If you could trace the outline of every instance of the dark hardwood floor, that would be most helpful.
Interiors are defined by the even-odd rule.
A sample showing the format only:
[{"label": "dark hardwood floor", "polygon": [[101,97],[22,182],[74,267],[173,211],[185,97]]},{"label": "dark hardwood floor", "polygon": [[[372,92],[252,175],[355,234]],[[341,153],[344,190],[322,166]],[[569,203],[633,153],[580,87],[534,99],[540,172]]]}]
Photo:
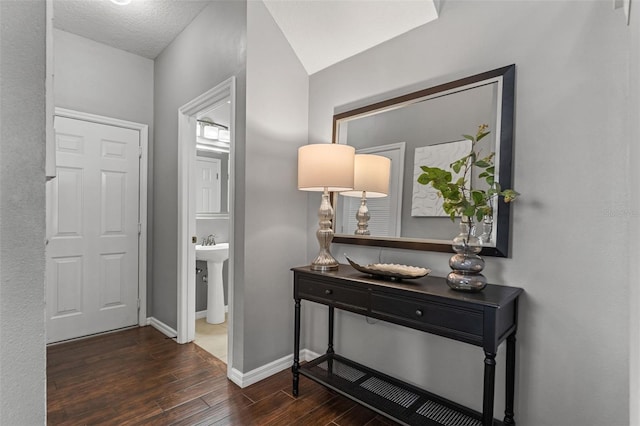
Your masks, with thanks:
[{"label": "dark hardwood floor", "polygon": [[241,389],[226,378],[226,364],[211,355],[194,344],[179,345],[151,327],[143,327],[48,347],[47,355],[48,425],[278,425],[387,426],[395,423],[303,377],[300,378],[300,397],[294,398],[291,393],[291,372],[286,370],[251,386]]}]

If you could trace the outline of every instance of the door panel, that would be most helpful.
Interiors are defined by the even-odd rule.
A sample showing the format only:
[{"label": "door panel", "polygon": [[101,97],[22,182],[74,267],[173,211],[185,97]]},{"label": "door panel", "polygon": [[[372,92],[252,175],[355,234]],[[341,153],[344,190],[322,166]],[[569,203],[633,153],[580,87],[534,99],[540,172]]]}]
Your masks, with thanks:
[{"label": "door panel", "polygon": [[51,273],[53,274],[52,284],[54,297],[51,304],[53,319],[64,316],[77,315],[82,313],[82,270],[83,260],[81,256],[73,257],[58,257],[53,260]]},{"label": "door panel", "polygon": [[54,342],[134,325],[138,323],[138,234],[139,212],[139,156],[140,136],[139,131],[62,117],[55,117],[57,177],[48,183],[47,222],[49,241],[47,248],[47,341]]},{"label": "door panel", "polygon": [[220,213],[220,194],[221,190],[220,177],[220,160],[218,159],[203,157],[199,157],[196,161],[196,186],[197,198],[196,213]]}]

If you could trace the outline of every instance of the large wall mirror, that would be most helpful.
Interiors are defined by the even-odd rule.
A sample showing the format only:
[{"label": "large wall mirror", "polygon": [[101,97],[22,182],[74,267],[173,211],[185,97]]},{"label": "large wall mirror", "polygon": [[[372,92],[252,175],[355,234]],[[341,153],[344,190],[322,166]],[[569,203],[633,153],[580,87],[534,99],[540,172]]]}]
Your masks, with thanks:
[{"label": "large wall mirror", "polygon": [[196,186],[196,219],[211,219],[228,217],[229,211],[229,163],[230,141],[230,105],[225,99],[203,114],[197,119],[196,136],[196,169],[194,170]]},{"label": "large wall mirror", "polygon": [[[474,135],[479,125],[487,124],[491,133],[479,143],[483,153],[495,152],[495,175],[502,188],[511,188],[514,105],[515,65],[508,66],[373,103],[334,115],[333,142],[354,146],[357,153],[379,154],[391,159],[390,187],[388,197],[367,200],[370,214],[369,227],[370,235],[354,235],[357,222],[355,215],[361,200],[332,194],[335,209],[334,242],[341,243],[433,251],[450,252],[452,239],[459,233],[459,225],[437,209],[437,194],[417,182],[421,164],[445,168],[467,153],[462,134]],[[509,205],[500,200],[494,204],[493,222],[488,240],[484,245],[481,254],[508,257],[510,217]]]}]

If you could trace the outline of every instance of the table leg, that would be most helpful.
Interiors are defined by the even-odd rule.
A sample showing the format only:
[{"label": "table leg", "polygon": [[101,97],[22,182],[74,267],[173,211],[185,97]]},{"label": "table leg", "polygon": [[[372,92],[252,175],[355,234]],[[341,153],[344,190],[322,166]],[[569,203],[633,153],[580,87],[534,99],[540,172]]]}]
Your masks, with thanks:
[{"label": "table leg", "polygon": [[300,365],[299,361],[300,345],[300,318],[301,306],[300,299],[295,299],[294,330],[294,350],[293,354],[294,358],[292,369],[293,377],[293,387],[292,392],[294,396],[298,396],[299,390],[299,371]]},{"label": "table leg", "polygon": [[330,306],[329,305],[328,320],[328,343],[327,354],[333,354],[334,352],[334,307]]},{"label": "table leg", "polygon": [[495,358],[496,354],[485,351],[485,359],[483,397],[483,426],[493,426],[493,420],[494,392],[495,390],[495,364],[496,366]]},{"label": "table leg", "polygon": [[506,390],[505,394],[506,396],[505,409],[504,426],[515,426],[514,415],[514,402],[515,380],[515,363],[516,361],[515,356],[516,342],[515,331],[507,338],[506,355]]}]

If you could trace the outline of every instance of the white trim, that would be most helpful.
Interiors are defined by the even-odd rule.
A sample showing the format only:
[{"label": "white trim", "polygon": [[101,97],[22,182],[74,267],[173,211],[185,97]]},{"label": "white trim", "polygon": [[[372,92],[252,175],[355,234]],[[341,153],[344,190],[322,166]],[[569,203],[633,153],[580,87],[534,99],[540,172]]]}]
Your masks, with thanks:
[{"label": "white trim", "polygon": [[308,349],[304,349],[300,351],[300,360],[305,360],[303,361],[309,362],[321,356],[321,354],[312,351]]},{"label": "white trim", "polygon": [[54,46],[53,23],[54,8],[53,7],[53,0],[45,0],[46,14],[46,21],[45,26],[46,30],[45,45],[46,57],[45,68],[46,72],[45,81],[45,175],[47,179],[56,178],[56,160],[55,139],[54,122],[55,110],[54,87]]},{"label": "white trim", "polygon": [[227,213],[198,213],[196,217],[199,221],[200,219],[205,220],[209,220],[218,219],[216,220],[230,219],[230,215]]},{"label": "white trim", "polygon": [[55,107],[55,115],[58,116],[64,117],[108,125],[138,130],[144,128],[148,129],[148,125],[140,123],[103,116],[73,110],[59,107]]},{"label": "white trim", "polygon": [[84,340],[100,336],[116,333],[122,332],[122,331],[135,329],[139,327],[138,325],[133,325],[125,327],[98,333],[82,336],[77,337],[59,341],[47,343],[45,346],[50,347],[76,341]]},{"label": "white trim", "polygon": [[191,284],[189,270],[195,268],[195,250],[190,237],[195,236],[195,215],[193,220],[188,219],[190,212],[196,210],[188,205],[191,163],[190,159],[191,153],[195,158],[195,147],[191,148],[190,140],[195,137],[195,118],[178,112],[178,133],[179,137],[178,146],[178,235],[177,292],[177,342],[181,344],[190,342],[191,330],[195,330],[195,309],[190,309],[195,303],[195,292],[190,291]]},{"label": "white trim", "polygon": [[228,379],[230,380],[237,385],[242,388],[248,386],[247,384],[243,384],[243,373],[242,373],[238,370],[234,368],[231,368],[231,372],[227,374]]},{"label": "white trim", "polygon": [[[207,312],[206,308],[205,310],[199,311],[196,312],[195,317],[197,319],[201,319],[206,317]],[[227,313],[229,312],[228,307],[228,305],[225,305],[225,312]]]},{"label": "white trim", "polygon": [[[229,379],[242,388],[249,386],[291,367],[293,363],[293,354],[291,354],[250,371],[246,373],[243,373],[233,367],[231,374],[227,375]],[[300,350],[300,360],[306,361],[310,361],[321,355],[307,349]]]},{"label": "white trim", "polygon": [[[195,245],[191,242],[196,230],[195,197],[195,186],[190,171],[195,161],[196,147],[195,121],[198,114],[230,99],[230,134],[229,207],[229,233],[230,237],[228,302],[229,306],[233,306],[234,257],[233,246],[234,224],[233,218],[235,169],[235,132],[236,84],[235,77],[232,76],[217,86],[187,103],[178,109],[178,244],[177,299],[177,342],[183,344],[194,340],[195,336]],[[233,308],[228,314],[228,351],[227,374],[230,378],[233,370]]]},{"label": "white trim", "polygon": [[177,334],[176,330],[168,326],[168,325],[154,317],[150,317],[146,319],[145,324],[151,326],[170,338],[175,338]]},{"label": "white trim", "polygon": [[139,216],[138,220],[141,225],[141,229],[138,239],[138,298],[140,302],[140,306],[138,312],[138,325],[141,326],[147,325],[147,203],[148,181],[148,125],[140,123],[122,120],[63,108],[55,107],[55,116],[58,116],[90,122],[135,130],[139,132],[141,152],[139,174]]}]

